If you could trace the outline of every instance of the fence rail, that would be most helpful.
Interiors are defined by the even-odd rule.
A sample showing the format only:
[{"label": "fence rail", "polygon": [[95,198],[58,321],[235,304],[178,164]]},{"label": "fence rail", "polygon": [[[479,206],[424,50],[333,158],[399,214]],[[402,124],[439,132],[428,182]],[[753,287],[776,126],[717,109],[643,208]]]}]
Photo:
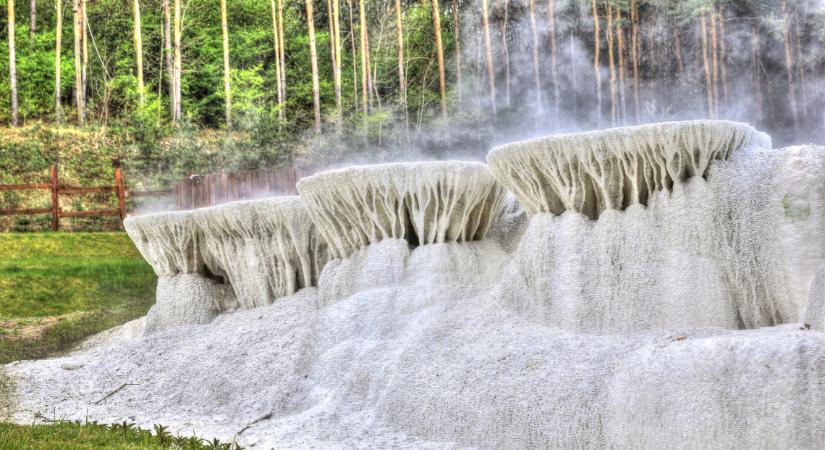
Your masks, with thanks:
[{"label": "fence rail", "polygon": [[[41,190],[51,190],[51,208],[10,208],[0,209],[0,216],[48,214],[52,215],[51,229],[55,231],[59,230],[61,218],[89,217],[100,216],[108,217],[117,216],[121,222],[127,217],[126,197],[159,197],[171,195],[171,191],[127,191],[120,166],[115,168],[114,179],[114,185],[108,186],[83,187],[60,185],[58,171],[58,165],[54,164],[50,170],[50,183],[44,183],[13,185],[0,185],[0,191]],[[109,192],[115,193],[118,200],[118,209],[101,209],[82,211],[65,211],[60,208],[59,200],[61,195],[67,196],[95,193],[106,193]]]}]

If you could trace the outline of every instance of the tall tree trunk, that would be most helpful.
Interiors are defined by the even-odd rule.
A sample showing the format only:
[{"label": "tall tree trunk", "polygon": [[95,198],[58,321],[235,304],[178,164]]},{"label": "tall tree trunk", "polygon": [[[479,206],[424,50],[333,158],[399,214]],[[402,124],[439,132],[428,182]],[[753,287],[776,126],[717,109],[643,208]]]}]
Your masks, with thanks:
[{"label": "tall tree trunk", "polygon": [[182,50],[181,39],[182,29],[181,0],[174,0],[174,20],[173,24],[174,32],[174,82],[175,110],[173,116],[173,122],[179,122],[182,118],[182,88],[181,84],[182,66]]},{"label": "tall tree trunk", "polygon": [[143,62],[143,55],[141,29],[141,17],[139,0],[133,0],[133,36],[135,48],[137,75],[139,98],[139,103],[142,108],[145,102],[144,89]]},{"label": "tall tree trunk", "polygon": [[164,22],[163,28],[164,32],[165,66],[166,66],[168,89],[168,93],[170,100],[170,116],[174,119],[176,107],[174,67],[173,64],[171,26],[171,17],[169,4],[169,0],[162,0],[162,10]]},{"label": "tall tree trunk", "polygon": [[530,28],[532,39],[532,63],[534,88],[537,110],[540,115],[543,111],[543,105],[541,83],[541,74],[539,64],[539,41],[537,27],[537,22],[535,12],[535,0],[529,0],[529,14]]},{"label": "tall tree trunk", "polygon": [[15,7],[14,0],[7,0],[8,10],[8,21],[7,25],[8,37],[10,89],[11,117],[11,122],[12,126],[18,126],[18,109],[17,86],[15,43]]},{"label": "tall tree trunk", "polygon": [[556,25],[555,2],[554,0],[548,0],[548,13],[550,40],[550,58],[551,80],[553,84],[554,101],[554,105],[556,120],[559,120],[560,104],[560,88],[557,64],[557,32]]},{"label": "tall tree trunk", "polygon": [[460,14],[457,0],[452,0],[452,8],[454,27],[455,67],[456,75],[456,89],[459,103],[461,103],[462,97],[462,73],[461,50]]},{"label": "tall tree trunk", "polygon": [[368,33],[365,7],[364,0],[359,0],[360,43],[361,79],[362,110],[365,114],[369,113],[371,103],[370,99],[371,95],[369,84],[370,71],[368,65],[368,46]]},{"label": "tall tree trunk", "polygon": [[800,112],[804,117],[807,113],[807,104],[808,92],[805,73],[805,66],[802,53],[801,44],[800,19],[798,3],[795,7],[795,32],[796,54],[796,60],[797,72],[799,83],[799,96],[802,100],[800,107]]},{"label": "tall tree trunk", "polygon": [[752,25],[751,42],[752,73],[753,91],[755,94],[755,99],[757,116],[761,121],[763,112],[762,109],[762,97],[761,74],[761,55],[759,43],[759,34],[756,25]]},{"label": "tall tree trunk", "polygon": [[60,123],[62,119],[61,96],[61,64],[62,30],[62,15],[63,9],[62,0],[56,0],[55,3],[56,21],[55,28],[55,87],[54,91],[55,103],[55,118],[58,123]]},{"label": "tall tree trunk", "polygon": [[601,45],[600,28],[600,22],[596,0],[591,0],[592,12],[594,23],[594,74],[596,83],[597,103],[596,113],[597,115],[597,122],[601,125],[602,109],[602,87],[600,67],[600,49]]},{"label": "tall tree trunk", "polygon": [[505,101],[508,108],[510,108],[512,104],[511,93],[511,79],[510,56],[508,34],[509,12],[509,0],[504,0],[504,18],[501,25],[502,47],[504,60],[505,78]]},{"label": "tall tree trunk", "polygon": [[332,17],[334,52],[334,85],[337,114],[336,124],[340,132],[343,124],[342,82],[342,49],[340,23],[340,5],[339,0],[332,0]]},{"label": "tall tree trunk", "polygon": [[676,58],[678,74],[681,82],[685,70],[682,52],[682,48],[681,35],[678,28],[678,25],[675,25],[673,29],[674,39],[674,50]]},{"label": "tall tree trunk", "polygon": [[[639,40],[639,26],[638,7],[637,0],[631,0],[631,53],[633,77],[634,110],[636,124],[641,121],[640,113],[639,77],[639,61],[640,57]],[[681,57],[681,44],[678,55]],[[675,35],[678,40],[678,31]]]},{"label": "tall tree trunk", "polygon": [[[438,68],[439,72],[439,85],[441,114],[445,119],[447,116],[446,78],[445,73],[443,50],[441,31],[440,10],[438,0],[432,0],[432,14],[435,36]],[[482,0],[486,2],[488,0]]]},{"label": "tall tree trunk", "polygon": [[29,29],[29,39],[33,38],[36,31],[36,0],[30,0]]},{"label": "tall tree trunk", "polygon": [[226,0],[221,0],[221,17],[222,35],[223,53],[224,83],[225,107],[225,119],[227,128],[232,128],[232,108],[231,95],[230,74],[229,51],[229,41],[227,17],[227,7]]},{"label": "tall tree trunk", "polygon": [[493,59],[493,55],[490,32],[489,21],[488,0],[481,0],[482,8],[483,36],[484,39],[486,70],[488,82],[491,107],[494,115],[497,113],[497,106],[496,83]]},{"label": "tall tree trunk", "polygon": [[270,0],[271,17],[273,34],[273,45],[275,60],[275,66],[276,84],[278,103],[278,116],[279,120],[283,121],[283,107],[282,84],[281,74],[280,53],[280,37],[278,29],[278,23],[277,14],[278,10],[275,0]]},{"label": "tall tree trunk", "polygon": [[320,134],[321,128],[320,95],[316,42],[314,21],[313,0],[306,0],[307,26],[308,26],[310,49],[312,80],[314,117],[315,121],[315,132]]},{"label": "tall tree trunk", "polygon": [[396,34],[398,50],[397,60],[399,76],[399,89],[401,105],[404,111],[405,124],[407,131],[409,126],[407,106],[407,91],[405,70],[404,63],[404,51],[403,28],[401,2],[400,0],[395,0],[396,26]]},{"label": "tall tree trunk", "polygon": [[715,118],[714,109],[712,85],[710,66],[708,59],[708,38],[706,17],[703,13],[700,17],[701,35],[703,65],[704,69],[707,99],[708,114],[710,118]]},{"label": "tall tree trunk", "polygon": [[796,90],[794,82],[793,69],[793,57],[791,49],[790,34],[789,27],[790,23],[787,0],[781,0],[782,18],[783,16],[782,26],[784,49],[786,72],[790,105],[795,128],[798,124],[798,110],[797,105]]},{"label": "tall tree trunk", "polygon": [[88,77],[87,79],[89,62],[87,17],[86,10],[86,0],[80,0],[81,25],[82,61],[82,73],[81,84],[83,105],[84,123],[85,123],[88,112]]},{"label": "tall tree trunk", "polygon": [[725,106],[726,110],[729,106],[729,89],[727,73],[728,57],[727,51],[724,10],[720,9],[719,14],[719,28],[720,36],[719,40],[720,46],[720,62],[724,108]]},{"label": "tall tree trunk", "polygon": [[75,101],[78,124],[83,125],[84,121],[83,88],[82,90],[82,41],[81,30],[83,26],[81,11],[80,0],[73,0],[74,37],[74,59],[75,81]]},{"label": "tall tree trunk", "polygon": [[616,22],[615,27],[616,31],[618,58],[619,91],[619,100],[622,122],[626,122],[627,118],[627,113],[625,87],[625,60],[624,56],[625,52],[623,26],[621,8],[617,3],[616,8]]},{"label": "tall tree trunk", "polygon": [[359,109],[359,93],[358,70],[358,64],[357,51],[355,39],[355,23],[353,17],[353,11],[352,0],[347,0],[347,4],[349,13],[350,37],[352,59],[353,87],[354,100],[353,103],[356,114]]},{"label": "tall tree trunk", "polygon": [[283,13],[283,0],[276,0],[278,14],[277,12],[278,44],[278,60],[277,62],[280,66],[280,82],[279,101],[280,105],[279,112],[279,119],[284,120],[286,112],[286,87],[285,44],[285,35]]},{"label": "tall tree trunk", "polygon": [[710,24],[711,54],[712,66],[712,93],[714,101],[714,117],[718,117],[719,108],[718,107],[719,102],[718,87],[719,70],[718,57],[718,42],[716,20],[716,13],[715,8],[711,5]]},{"label": "tall tree trunk", "polygon": [[616,73],[614,59],[614,34],[612,14],[612,8],[608,0],[605,0],[606,6],[606,12],[607,26],[606,33],[608,49],[608,56],[610,80],[611,112],[611,125],[616,127],[617,119],[617,92]]}]

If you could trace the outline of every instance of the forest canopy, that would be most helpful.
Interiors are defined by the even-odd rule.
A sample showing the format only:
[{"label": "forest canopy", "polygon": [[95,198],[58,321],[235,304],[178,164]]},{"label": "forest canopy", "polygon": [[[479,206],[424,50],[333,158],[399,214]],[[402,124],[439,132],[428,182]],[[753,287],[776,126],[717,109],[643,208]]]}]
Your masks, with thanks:
[{"label": "forest canopy", "polygon": [[824,124],[825,6],[822,1],[636,0],[65,0],[9,0],[4,23],[8,44],[0,50],[0,120],[8,125],[81,126],[106,135],[114,153],[152,180],[172,179],[185,169],[203,171],[280,165],[302,158],[329,165],[347,161],[481,155],[491,144],[540,134],[682,118],[715,117],[747,121],[773,134],[778,143],[822,140]]}]

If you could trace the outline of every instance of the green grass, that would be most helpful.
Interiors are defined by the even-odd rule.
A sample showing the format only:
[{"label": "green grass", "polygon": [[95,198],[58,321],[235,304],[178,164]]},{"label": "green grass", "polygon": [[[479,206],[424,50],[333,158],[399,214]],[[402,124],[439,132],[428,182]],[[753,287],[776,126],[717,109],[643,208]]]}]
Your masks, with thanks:
[{"label": "green grass", "polygon": [[206,449],[238,449],[238,447],[216,441],[209,442],[197,438],[179,437],[173,436],[164,428],[156,425],[152,432],[140,429],[129,423],[106,425],[91,423],[67,422],[57,422],[48,424],[20,425],[0,423],[0,450],[47,449],[51,450],[62,449],[107,449],[128,450],[147,449],[151,450],[172,448],[197,450]]},{"label": "green grass", "polygon": [[0,233],[0,364],[15,360],[42,358],[68,349],[86,337],[144,315],[154,301],[155,275],[124,233]]}]

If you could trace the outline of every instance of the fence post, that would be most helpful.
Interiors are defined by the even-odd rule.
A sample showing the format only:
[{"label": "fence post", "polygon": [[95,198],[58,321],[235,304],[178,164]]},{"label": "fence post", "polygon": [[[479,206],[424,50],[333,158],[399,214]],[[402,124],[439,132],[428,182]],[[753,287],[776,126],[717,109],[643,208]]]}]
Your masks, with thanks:
[{"label": "fence post", "polygon": [[123,226],[123,222],[126,217],[125,189],[122,177],[122,170],[120,166],[116,166],[114,174],[115,180],[115,187],[117,198],[118,198],[119,214],[121,222],[121,226]]},{"label": "fence post", "polygon": [[54,163],[51,168],[50,172],[51,182],[51,191],[52,213],[52,226],[51,224],[52,231],[59,231],[59,218],[60,214],[59,199],[58,165],[59,164]]}]

